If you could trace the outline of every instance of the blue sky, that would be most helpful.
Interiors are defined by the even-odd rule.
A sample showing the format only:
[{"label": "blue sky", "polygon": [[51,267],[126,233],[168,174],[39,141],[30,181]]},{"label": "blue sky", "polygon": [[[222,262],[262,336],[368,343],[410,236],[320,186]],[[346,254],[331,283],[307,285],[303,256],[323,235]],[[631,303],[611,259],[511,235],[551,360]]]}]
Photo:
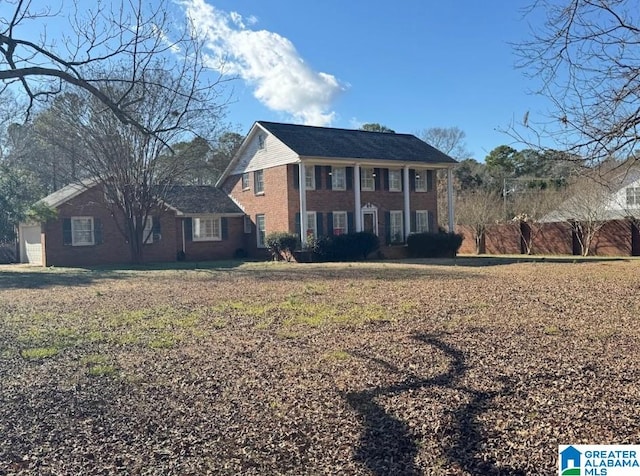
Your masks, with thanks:
[{"label": "blue sky", "polygon": [[313,1],[276,0],[267,2],[255,0],[180,0],[183,10],[192,15],[201,31],[205,33],[212,66],[224,55],[226,71],[239,77],[233,83],[234,93],[227,120],[243,134],[256,119],[353,128],[368,122],[381,123],[399,132],[416,133],[428,127],[458,127],[466,133],[467,147],[474,158],[482,161],[489,151],[501,144],[510,144],[519,149],[524,147],[499,130],[507,128],[512,121],[520,121],[528,110],[532,115],[544,113],[545,105],[542,99],[530,93],[537,85],[515,66],[517,59],[510,44],[529,38],[530,24],[540,20],[523,14],[530,0],[452,1],[406,0],[402,2],[352,0],[347,2],[335,0]]}]

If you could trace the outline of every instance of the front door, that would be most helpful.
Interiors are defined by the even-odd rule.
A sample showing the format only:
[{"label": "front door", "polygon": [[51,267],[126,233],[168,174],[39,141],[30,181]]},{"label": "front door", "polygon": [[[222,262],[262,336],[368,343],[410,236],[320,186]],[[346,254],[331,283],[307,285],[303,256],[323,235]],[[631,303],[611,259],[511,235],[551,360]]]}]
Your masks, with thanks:
[{"label": "front door", "polygon": [[377,224],[377,210],[363,210],[362,215],[363,231],[372,233],[378,235]]}]

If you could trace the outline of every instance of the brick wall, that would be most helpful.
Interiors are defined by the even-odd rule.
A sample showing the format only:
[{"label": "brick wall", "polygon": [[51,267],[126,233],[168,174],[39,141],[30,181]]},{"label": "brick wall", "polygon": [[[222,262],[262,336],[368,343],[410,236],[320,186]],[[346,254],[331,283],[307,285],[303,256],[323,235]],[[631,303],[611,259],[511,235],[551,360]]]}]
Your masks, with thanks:
[{"label": "brick wall", "polygon": [[292,231],[293,227],[290,224],[288,209],[290,202],[297,200],[297,196],[291,197],[291,191],[288,185],[288,174],[293,166],[288,165],[263,169],[264,193],[256,195],[254,191],[254,173],[250,172],[249,189],[242,190],[242,174],[229,176],[222,185],[223,190],[231,196],[251,219],[252,227],[251,233],[243,236],[241,242],[248,254],[253,257],[266,257],[268,253],[263,249],[257,248],[256,222],[256,215],[265,214],[265,230],[266,234],[278,231]]},{"label": "brick wall", "polygon": [[[99,189],[94,188],[79,195],[60,206],[58,210],[58,219],[45,223],[44,231],[46,237],[44,244],[44,266],[80,266],[116,263],[127,263],[131,261],[131,253],[123,235],[120,231],[114,218],[103,201],[103,195]],[[99,219],[102,225],[102,243],[88,246],[72,246],[63,244],[63,220],[67,218],[84,216]],[[161,239],[157,242],[144,246],[143,257],[145,261],[173,261],[176,257],[176,232],[175,221],[173,212],[160,214]]]},{"label": "brick wall", "polygon": [[[543,224],[532,224],[530,228],[532,255],[574,255],[574,247],[572,230],[568,223],[545,223]],[[598,256],[629,256],[633,254],[633,228],[632,223],[626,220],[617,220],[606,223],[596,235],[590,249],[590,254]],[[520,242],[520,233],[516,224],[488,225],[485,237],[485,246],[487,254],[517,254],[521,253]],[[475,243],[472,228],[465,226],[456,226],[456,233],[462,234],[464,238],[459,252],[463,254],[475,254]],[[580,252],[576,248],[575,253]]]},{"label": "brick wall", "polygon": [[[244,236],[244,226],[243,217],[225,217],[227,234],[225,238],[219,241],[192,241],[186,240],[184,248],[186,261],[224,260],[233,258],[238,249],[245,249]],[[178,240],[178,249],[182,249],[182,218],[176,220],[180,236]]]},{"label": "brick wall", "polygon": [[485,252],[488,254],[520,254],[522,250],[521,245],[521,234],[519,224],[515,223],[508,223],[497,225],[488,225],[485,238]]},{"label": "brick wall", "polygon": [[613,220],[606,223],[599,231],[592,242],[590,250],[590,254],[601,256],[632,256],[632,222],[625,220]]}]

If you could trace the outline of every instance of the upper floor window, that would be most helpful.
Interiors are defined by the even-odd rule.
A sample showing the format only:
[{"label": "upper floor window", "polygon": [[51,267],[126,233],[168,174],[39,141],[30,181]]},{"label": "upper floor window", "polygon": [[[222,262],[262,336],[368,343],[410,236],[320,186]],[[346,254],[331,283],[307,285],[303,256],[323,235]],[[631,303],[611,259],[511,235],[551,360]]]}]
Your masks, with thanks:
[{"label": "upper floor window", "polygon": [[263,134],[259,134],[258,137],[258,149],[264,149],[265,147],[265,135]]},{"label": "upper floor window", "polygon": [[424,192],[428,191],[427,188],[427,171],[425,170],[416,170],[415,175],[415,190],[418,191]]},{"label": "upper floor window", "polygon": [[250,185],[249,180],[250,182],[249,174],[250,173],[246,172],[242,174],[242,189],[245,190],[249,189],[250,187]]},{"label": "upper floor window", "polygon": [[194,217],[192,220],[192,231],[193,241],[208,241],[221,240],[221,225],[219,217]]},{"label": "upper floor window", "polygon": [[375,174],[373,168],[361,168],[361,190],[366,191],[375,191]]},{"label": "upper floor window", "polygon": [[305,186],[307,190],[315,190],[316,186],[315,181],[315,167],[313,166],[306,166],[305,169]]},{"label": "upper floor window", "polygon": [[345,167],[331,167],[331,184],[333,190],[346,190],[346,171]]},{"label": "upper floor window", "polygon": [[339,235],[348,233],[347,216],[347,212],[343,211],[333,211],[333,235]]},{"label": "upper floor window", "polygon": [[94,221],[93,217],[71,217],[71,233],[72,239],[71,244],[74,246],[86,246],[95,244],[94,236]]},{"label": "upper floor window", "polygon": [[402,187],[401,170],[395,170],[389,169],[389,191],[402,191]]},{"label": "upper floor window", "polygon": [[426,210],[419,210],[415,212],[416,214],[416,230],[415,228],[416,233],[422,233],[429,232],[429,212]]},{"label": "upper floor window", "polygon": [[627,187],[626,190],[626,205],[629,207],[640,207],[640,187]]},{"label": "upper floor window", "polygon": [[264,193],[264,171],[262,170],[258,170],[254,172],[254,190],[255,194],[259,194]]}]

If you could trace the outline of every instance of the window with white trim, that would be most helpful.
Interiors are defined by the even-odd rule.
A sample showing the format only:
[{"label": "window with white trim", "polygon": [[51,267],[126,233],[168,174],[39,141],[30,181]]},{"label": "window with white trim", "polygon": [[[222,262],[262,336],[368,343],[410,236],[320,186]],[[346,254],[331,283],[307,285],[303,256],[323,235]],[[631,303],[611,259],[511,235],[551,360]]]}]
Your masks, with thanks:
[{"label": "window with white trim", "polygon": [[389,191],[402,191],[402,187],[401,170],[395,170],[389,169]]},{"label": "window with white trim", "polygon": [[346,190],[346,167],[332,167],[331,172],[331,181],[333,190]]},{"label": "window with white trim", "polygon": [[192,233],[193,241],[217,241],[221,240],[221,221],[220,217],[192,217]]},{"label": "window with white trim", "polygon": [[429,212],[426,210],[418,210],[414,213],[416,213],[416,217],[415,232],[418,233],[424,233],[429,232]]},{"label": "window with white trim", "polygon": [[305,186],[307,190],[315,190],[316,186],[315,181],[315,167],[313,166],[306,166],[305,169]]},{"label": "window with white trim", "polygon": [[265,230],[266,231],[265,214],[261,214],[256,216],[256,224],[257,246],[259,248],[266,248],[265,240],[266,236]]},{"label": "window with white trim", "polygon": [[259,134],[258,137],[258,149],[262,150],[263,149],[265,148],[265,140],[266,138],[264,134]]},{"label": "window with white trim", "polygon": [[254,172],[254,192],[255,194],[259,194],[264,193],[264,171],[262,170],[258,170]]},{"label": "window with white trim", "polygon": [[640,207],[640,187],[627,187],[626,190],[626,203],[627,207]]},{"label": "window with white trim", "polygon": [[403,215],[403,211],[390,211],[390,243],[402,243],[404,240]]},{"label": "window with white trim", "polygon": [[333,235],[340,235],[348,233],[348,229],[347,212],[345,211],[333,211]]},{"label": "window with white trim", "polygon": [[312,237],[317,239],[317,219],[315,211],[308,212],[306,214],[307,221],[306,219],[306,237],[308,238]]},{"label": "window with white trim", "polygon": [[252,231],[252,224],[251,219],[249,216],[245,215],[244,218],[244,233],[246,234],[250,234]]},{"label": "window with white trim", "polygon": [[366,191],[375,191],[375,174],[373,168],[361,168],[361,190]]},{"label": "window with white trim", "polygon": [[248,190],[250,187],[250,179],[249,174],[250,173],[246,172],[242,174],[242,190]]},{"label": "window with white trim", "polygon": [[89,246],[95,244],[94,223],[93,217],[72,217],[71,220],[72,242],[72,246]]},{"label": "window with white trim", "polygon": [[415,173],[415,190],[420,192],[424,192],[428,191],[427,188],[427,171],[425,170],[416,170]]},{"label": "window with white trim", "polygon": [[151,216],[147,216],[146,220],[144,224],[142,237],[143,239],[143,243],[146,244],[152,244],[153,242],[153,220]]}]

